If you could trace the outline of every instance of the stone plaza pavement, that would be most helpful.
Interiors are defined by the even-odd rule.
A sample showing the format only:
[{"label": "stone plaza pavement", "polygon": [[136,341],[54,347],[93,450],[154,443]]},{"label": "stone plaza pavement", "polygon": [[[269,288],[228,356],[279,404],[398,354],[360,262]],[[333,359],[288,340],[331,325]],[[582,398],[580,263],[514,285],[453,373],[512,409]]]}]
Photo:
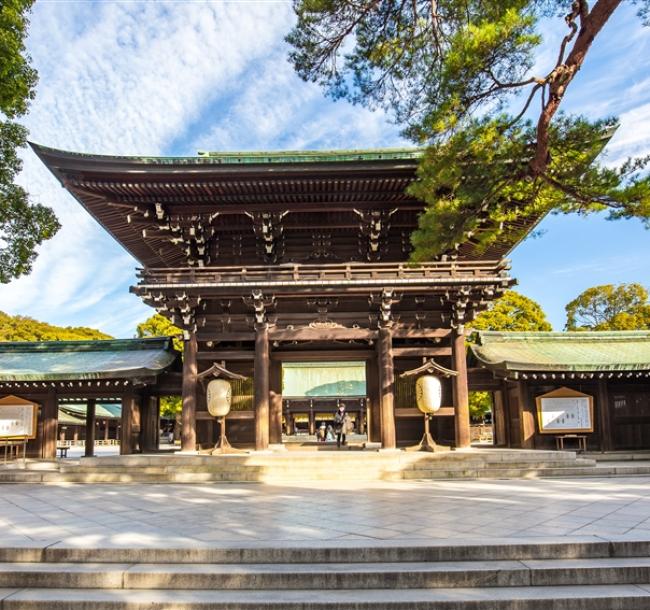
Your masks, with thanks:
[{"label": "stone plaza pavement", "polygon": [[344,483],[338,482],[305,483],[279,486],[267,484],[10,484],[0,485],[0,546],[43,546],[59,544],[83,547],[182,547],[208,546],[227,547],[300,545],[333,546],[415,544],[510,539],[650,540],[650,477],[539,480],[511,480]]}]

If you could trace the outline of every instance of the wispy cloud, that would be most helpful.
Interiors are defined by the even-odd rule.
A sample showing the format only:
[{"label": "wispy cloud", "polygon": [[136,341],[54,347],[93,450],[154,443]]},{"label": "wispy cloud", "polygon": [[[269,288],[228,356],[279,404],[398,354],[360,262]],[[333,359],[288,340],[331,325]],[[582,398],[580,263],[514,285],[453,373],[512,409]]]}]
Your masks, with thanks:
[{"label": "wispy cloud", "polygon": [[[140,2],[108,2],[35,3],[28,46],[40,75],[37,96],[27,120],[33,141],[64,149],[106,154],[193,154],[197,150],[348,148],[401,145],[405,143],[383,113],[324,99],[319,87],[301,82],[287,62],[283,38],[294,22],[289,2]],[[64,226],[55,238],[43,245],[32,274],[0,288],[0,309],[63,324],[88,324],[119,336],[132,336],[136,323],[152,313],[128,292],[137,264],[56,181],[31,152],[26,152],[21,182],[27,186],[34,200],[53,206]],[[567,109],[594,117],[620,113],[622,126],[609,147],[612,163],[636,151],[647,151],[650,128],[650,76],[644,59],[650,49],[650,30],[641,28],[632,10],[625,8],[611,25],[607,39],[599,38],[567,99]],[[583,265],[580,253],[552,231],[540,241],[544,251],[564,252],[563,260]],[[548,24],[539,69],[553,61],[562,24]],[[635,242],[602,242],[602,257],[629,246],[631,252],[647,252],[637,237]],[[517,273],[525,280],[539,277],[539,260],[518,263]],[[587,222],[578,229],[587,234]],[[520,248],[538,251],[525,243]],[[549,293],[545,284],[539,295]]]}]

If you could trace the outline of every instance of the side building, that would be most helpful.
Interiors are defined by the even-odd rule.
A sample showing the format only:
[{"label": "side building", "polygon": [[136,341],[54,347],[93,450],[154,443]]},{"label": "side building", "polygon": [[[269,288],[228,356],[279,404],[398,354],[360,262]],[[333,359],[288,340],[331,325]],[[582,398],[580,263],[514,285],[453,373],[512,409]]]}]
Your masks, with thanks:
[{"label": "side building", "polygon": [[[588,449],[600,451],[650,449],[650,331],[584,332],[484,332],[477,333],[478,343],[472,345],[469,359],[471,388],[492,391],[494,398],[495,443],[502,446],[545,449],[555,447],[555,438],[570,433],[574,436],[583,436]],[[562,421],[567,416],[579,415],[563,408],[545,413],[545,422],[540,411],[542,398],[547,396],[569,399],[582,399],[591,409],[589,421],[581,433],[570,420]]]}]

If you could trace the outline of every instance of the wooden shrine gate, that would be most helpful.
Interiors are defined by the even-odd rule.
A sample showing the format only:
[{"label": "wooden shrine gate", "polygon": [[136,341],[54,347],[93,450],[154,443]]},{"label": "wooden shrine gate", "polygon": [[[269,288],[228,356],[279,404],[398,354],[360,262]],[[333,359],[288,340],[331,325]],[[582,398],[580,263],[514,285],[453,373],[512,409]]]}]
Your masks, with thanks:
[{"label": "wooden shrine gate", "polygon": [[538,219],[531,217],[528,224],[506,227],[504,237],[480,252],[474,235],[459,243],[436,262],[414,265],[407,262],[411,251],[410,236],[425,205],[407,193],[423,151],[414,149],[253,153],[204,153],[197,157],[169,158],[94,156],[33,146],[36,153],[74,197],[144,266],[132,291],[184,331],[182,446],[186,452],[215,442],[214,425],[206,410],[201,378],[215,363],[250,379],[235,400],[236,407],[229,417],[229,436],[263,449],[281,440],[282,401],[281,362],[290,361],[361,360],[367,362],[369,435],[387,449],[420,436],[413,426],[419,416],[413,401],[396,404],[395,395],[402,396],[399,373],[419,367],[426,358],[457,372],[440,420],[454,421],[447,439],[462,447],[470,444],[464,325],[513,283],[504,256]]}]

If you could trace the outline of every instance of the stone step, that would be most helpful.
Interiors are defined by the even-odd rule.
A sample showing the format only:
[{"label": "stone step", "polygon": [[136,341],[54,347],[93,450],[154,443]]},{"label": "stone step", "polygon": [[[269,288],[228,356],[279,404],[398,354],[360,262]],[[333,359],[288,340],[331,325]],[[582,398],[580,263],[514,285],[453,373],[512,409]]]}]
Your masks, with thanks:
[{"label": "stone step", "polygon": [[179,454],[167,455],[150,455],[108,456],[92,458],[83,458],[74,462],[63,462],[71,465],[96,468],[129,467],[134,466],[209,467],[217,464],[230,467],[240,465],[263,467],[264,466],[291,466],[297,463],[313,465],[339,463],[375,466],[390,464],[398,464],[403,468],[411,464],[437,462],[452,463],[464,462],[481,463],[536,463],[548,460],[555,462],[573,462],[577,459],[588,460],[588,463],[596,463],[592,458],[577,457],[574,452],[543,451],[515,451],[500,453],[496,452],[480,451],[465,452],[461,451],[435,453],[398,451],[383,453],[342,451],[299,453],[300,452],[265,454],[254,453],[249,454],[216,456],[188,456]]},{"label": "stone step", "polygon": [[[177,472],[243,473],[248,471],[281,473],[304,472],[331,473],[332,463],[313,462],[269,463],[259,465],[222,461],[217,458],[200,466],[180,463],[154,466],[144,464],[139,466],[115,465],[102,465],[94,466],[61,464],[60,473],[107,473],[127,473],[135,471],[144,474],[165,474]],[[577,459],[575,460],[544,460],[537,461],[497,462],[473,460],[455,462],[425,461],[405,464],[395,463],[362,463],[350,462],[344,465],[343,472],[349,471],[375,473],[391,469],[397,471],[436,469],[444,469],[450,471],[461,471],[466,469],[497,468],[529,468],[595,467],[596,461]],[[337,472],[342,469],[339,465]]]},{"label": "stone step", "polygon": [[197,544],[191,547],[176,548],[111,546],[99,548],[72,546],[63,543],[42,545],[36,542],[25,545],[0,548],[0,562],[11,563],[57,564],[62,563],[163,564],[322,564],[344,563],[359,564],[372,563],[469,562],[596,559],[633,559],[650,557],[650,540],[631,540],[623,539],[611,541],[563,537],[555,540],[486,539],[480,542],[457,542],[441,541],[436,544],[421,543],[399,544],[341,541],[334,546],[315,546],[313,542],[282,544],[274,547],[257,545],[238,547],[222,547]]},{"label": "stone step", "polygon": [[317,477],[318,473],[258,473],[251,471],[240,473],[219,472],[213,473],[188,473],[180,472],[161,475],[134,472],[122,473],[32,473],[26,474],[20,471],[0,473],[0,483],[179,483],[254,482],[277,483],[320,481],[365,481],[372,480],[395,481],[407,479],[432,480],[557,478],[627,476],[640,476],[650,474],[650,467],[624,468],[568,468],[532,469],[480,469],[465,471],[413,471],[377,473],[376,477],[369,477],[367,473],[352,473],[345,475],[330,476],[325,474]]},{"label": "stone step", "polygon": [[0,563],[0,587],[11,588],[164,589],[284,590],[299,589],[404,589],[494,587],[553,586],[623,584],[650,583],[650,557],[638,558],[620,558],[471,562],[430,562],[295,564],[276,563],[256,564],[162,564],[66,563]]},{"label": "stone step", "polygon": [[90,589],[0,589],[1,610],[138,610],[142,609],[157,610],[249,610],[272,609],[295,610],[428,610],[647,610],[650,606],[650,584],[634,585],[600,585],[589,587],[578,586],[461,588],[451,589],[376,589],[336,590],[312,588],[301,590],[216,591],[212,590],[158,590]]}]

